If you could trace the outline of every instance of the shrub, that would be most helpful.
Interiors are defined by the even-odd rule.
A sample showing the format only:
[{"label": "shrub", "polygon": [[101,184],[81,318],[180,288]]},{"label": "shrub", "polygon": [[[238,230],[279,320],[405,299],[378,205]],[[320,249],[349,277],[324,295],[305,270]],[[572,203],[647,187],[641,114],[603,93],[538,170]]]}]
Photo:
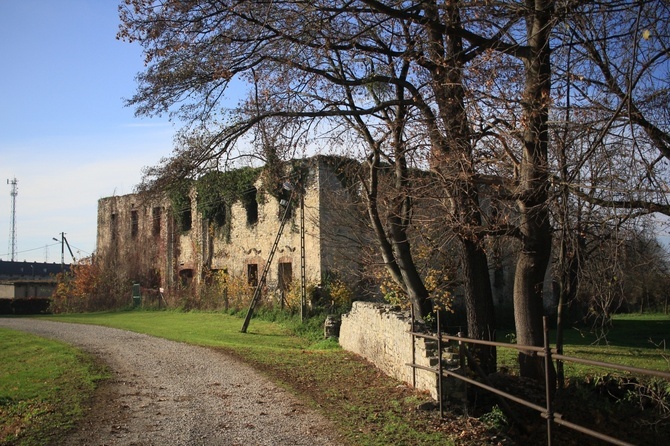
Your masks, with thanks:
[{"label": "shrub", "polygon": [[128,305],[130,301],[131,285],[130,281],[125,281],[112,271],[104,271],[88,257],[71,266],[70,272],[59,273],[56,277],[57,285],[52,297],[50,310],[54,313],[61,313],[97,311],[119,308]]}]

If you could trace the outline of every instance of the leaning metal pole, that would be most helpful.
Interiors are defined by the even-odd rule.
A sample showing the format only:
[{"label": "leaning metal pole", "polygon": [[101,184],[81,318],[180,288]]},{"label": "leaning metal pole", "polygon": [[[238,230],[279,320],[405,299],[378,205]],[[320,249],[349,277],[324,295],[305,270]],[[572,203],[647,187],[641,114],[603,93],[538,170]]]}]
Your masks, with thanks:
[{"label": "leaning metal pole", "polygon": [[242,333],[246,333],[256,304],[260,297],[261,291],[265,283],[273,257],[276,251],[286,223],[289,215],[292,199],[294,194],[294,190],[292,190],[285,209],[278,232],[268,257],[268,259],[264,267],[263,272],[259,280],[253,296],[251,300],[250,305],[241,330]]}]

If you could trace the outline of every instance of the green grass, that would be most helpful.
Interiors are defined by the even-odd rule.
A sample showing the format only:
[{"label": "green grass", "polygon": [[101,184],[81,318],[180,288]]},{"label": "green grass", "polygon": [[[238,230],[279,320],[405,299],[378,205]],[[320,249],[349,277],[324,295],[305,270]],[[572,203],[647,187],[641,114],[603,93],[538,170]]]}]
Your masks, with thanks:
[{"label": "green grass", "polygon": [[268,349],[279,350],[307,348],[311,341],[293,335],[291,330],[279,324],[257,319],[252,320],[246,333],[239,332],[243,322],[241,318],[220,313],[165,311],[125,311],[84,314],[73,314],[42,316],[44,318],[62,322],[70,322],[113,327],[201,346],[264,350]]},{"label": "green grass", "polygon": [[[567,328],[564,334],[565,343],[564,354],[569,356],[594,360],[598,361],[666,372],[670,371],[670,321],[670,315],[656,314],[628,314],[615,316],[612,325],[605,339],[599,339],[593,331],[588,328]],[[596,367],[565,362],[565,368],[566,376],[581,378],[591,375],[610,373],[624,373]],[[508,349],[498,349],[499,364],[514,369],[516,365],[517,350]],[[549,331],[549,338],[551,345],[555,346],[556,333],[554,329]],[[508,339],[509,332],[500,332],[497,338],[503,342]]]},{"label": "green grass", "polygon": [[0,403],[0,444],[25,445],[40,445],[53,443],[83,415],[85,405],[95,388],[95,381],[106,376],[100,367],[96,366],[92,359],[66,344],[11,330],[0,329]]}]

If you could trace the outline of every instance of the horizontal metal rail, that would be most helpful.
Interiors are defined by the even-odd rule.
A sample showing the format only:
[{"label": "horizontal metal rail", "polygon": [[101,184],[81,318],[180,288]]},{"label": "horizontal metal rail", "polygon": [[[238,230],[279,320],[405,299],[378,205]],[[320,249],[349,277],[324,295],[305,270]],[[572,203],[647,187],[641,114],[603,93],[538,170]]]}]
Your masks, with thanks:
[{"label": "horizontal metal rail", "polygon": [[[474,344],[519,350],[540,357],[544,357],[546,361],[558,360],[611,369],[642,375],[662,378],[670,381],[670,373],[656,370],[645,369],[623,365],[569,356],[557,353],[556,349],[550,348],[545,335],[545,343],[543,347],[513,344],[466,338],[459,336],[443,335],[438,328],[437,336],[428,334],[411,331],[410,336],[439,341],[438,356],[441,365],[442,355],[441,340],[457,342],[464,349],[466,344]],[[425,366],[414,363],[407,363],[410,367],[431,372],[439,376],[452,377],[485,390],[538,412],[542,418],[547,419],[548,439],[548,444],[551,445],[551,424],[553,423],[618,446],[632,446],[632,444],[574,423],[565,420],[561,414],[553,412],[550,396],[547,391],[547,408],[468,377],[449,370],[441,370],[441,367],[433,367]],[[548,375],[548,366],[544,374]],[[438,397],[442,399],[441,390]],[[545,320],[545,332],[547,331]],[[548,378],[544,382],[549,383]]]},{"label": "horizontal metal rail", "polygon": [[551,421],[557,424],[582,433],[589,436],[617,445],[622,446],[635,446],[632,444],[618,439],[601,433],[584,427],[577,424],[566,421],[556,414]]},{"label": "horizontal metal rail", "polygon": [[[550,355],[552,359],[606,368],[638,374],[657,377],[670,380],[670,373],[656,370],[646,369],[594,360],[583,358],[573,357],[557,353],[556,349],[552,347]],[[530,351],[535,353],[540,357],[547,356],[543,347],[532,346],[528,346],[490,341],[480,340],[448,335],[442,335],[442,338],[449,341],[462,342],[470,344],[474,344],[491,346],[514,349],[526,352]]]},{"label": "horizontal metal rail", "polygon": [[582,364],[614,369],[631,373],[657,377],[670,380],[670,373],[649,369],[645,369],[619,364],[615,364],[599,361],[567,356],[556,353],[557,354],[552,353],[551,358],[562,361],[578,363]]}]

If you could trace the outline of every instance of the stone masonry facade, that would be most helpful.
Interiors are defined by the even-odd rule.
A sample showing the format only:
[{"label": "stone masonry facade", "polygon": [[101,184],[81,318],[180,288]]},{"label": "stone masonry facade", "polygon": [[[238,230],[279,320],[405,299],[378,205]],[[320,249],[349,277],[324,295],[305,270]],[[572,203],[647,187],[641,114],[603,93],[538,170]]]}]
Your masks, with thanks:
[{"label": "stone masonry facade", "polygon": [[[142,287],[172,289],[189,284],[196,288],[205,281],[209,272],[225,271],[230,275],[246,277],[250,285],[257,284],[278,233],[284,209],[279,200],[267,193],[261,175],[254,185],[256,197],[253,213],[241,202],[231,203],[227,234],[204,218],[198,210],[198,197],[195,188],[190,192],[190,209],[175,211],[166,195],[150,196],[135,194],[102,198],[98,204],[97,260],[122,272],[131,280],[143,281]],[[360,246],[355,241],[361,229],[340,223],[342,216],[353,211],[348,191],[342,181],[342,158],[317,156],[302,160],[307,172],[304,188],[305,275],[307,283],[318,284],[334,273],[343,278],[353,277]],[[271,290],[300,277],[301,262],[300,199],[293,199],[290,216],[285,226],[267,276],[267,286]],[[187,214],[186,224],[180,219]]]},{"label": "stone masonry facade", "polygon": [[[396,311],[391,305],[359,301],[354,303],[350,312],[342,316],[339,341],[342,348],[366,358],[386,374],[419,390],[428,392],[434,400],[438,399],[438,383],[437,374],[423,369],[410,367],[409,364],[414,363],[423,367],[436,368],[438,361],[436,341],[410,336],[412,326],[409,312]],[[465,387],[461,381],[445,378],[442,383],[443,389],[443,399],[465,401]],[[444,351],[442,355],[443,366],[456,372],[460,366],[457,354]],[[412,349],[412,342],[414,342],[414,353]]]}]

